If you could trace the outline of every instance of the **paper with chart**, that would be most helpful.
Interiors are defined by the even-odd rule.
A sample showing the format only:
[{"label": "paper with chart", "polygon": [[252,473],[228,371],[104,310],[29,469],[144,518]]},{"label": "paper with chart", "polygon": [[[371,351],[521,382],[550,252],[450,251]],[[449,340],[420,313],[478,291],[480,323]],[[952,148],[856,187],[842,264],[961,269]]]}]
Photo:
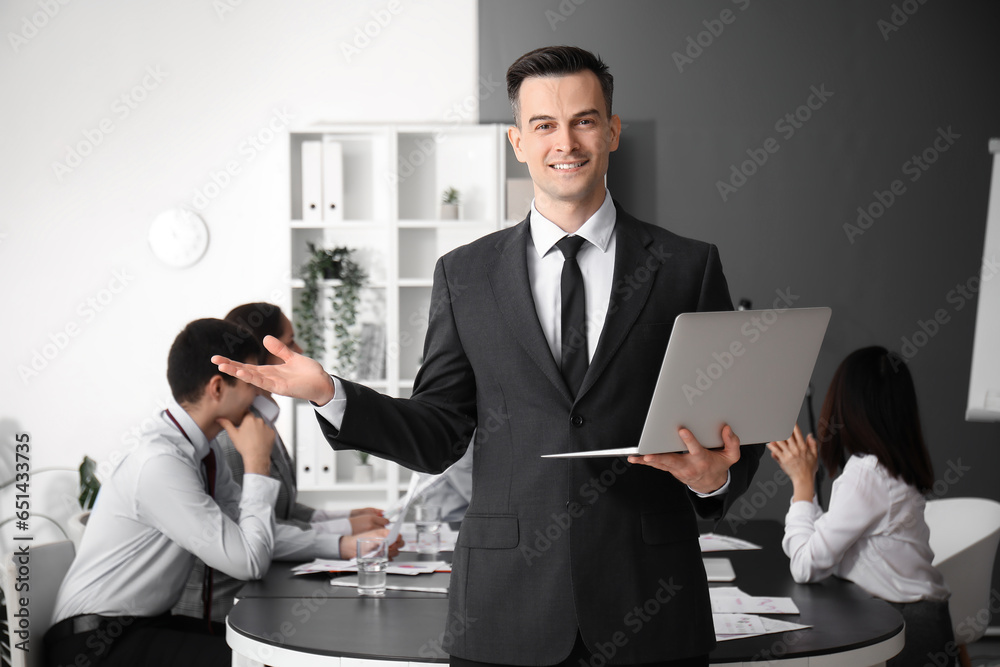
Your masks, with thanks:
[{"label": "paper with chart", "polygon": [[810,628],[812,626],[745,614],[713,614],[713,619],[717,641],[724,641],[762,635]]},{"label": "paper with chart", "polygon": [[808,628],[812,626],[755,615],[762,613],[799,614],[798,609],[791,598],[750,596],[736,586],[709,588],[717,641],[723,641]]}]

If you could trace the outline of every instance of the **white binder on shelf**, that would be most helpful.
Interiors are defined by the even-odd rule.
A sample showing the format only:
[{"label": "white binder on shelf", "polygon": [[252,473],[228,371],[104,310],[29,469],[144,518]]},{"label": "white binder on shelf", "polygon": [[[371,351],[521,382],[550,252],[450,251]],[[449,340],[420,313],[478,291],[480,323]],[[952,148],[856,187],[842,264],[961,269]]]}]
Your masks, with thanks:
[{"label": "white binder on shelf", "polygon": [[322,218],[323,222],[342,222],[344,218],[343,155],[343,148],[341,143],[326,137],[323,142],[322,159],[322,197],[323,201]]},{"label": "white binder on shelf", "polygon": [[314,447],[315,455],[317,483],[319,487],[324,489],[332,487],[336,482],[336,474],[337,474],[335,452],[322,436],[317,423],[316,426],[317,431],[320,435],[321,441],[315,443]]},{"label": "white binder on shelf", "polygon": [[322,142],[315,140],[306,140],[301,143],[302,217],[303,222],[321,222],[323,218],[323,196],[322,179],[323,149]]},{"label": "white binder on shelf", "polygon": [[318,473],[317,456],[319,445],[317,436],[322,439],[322,433],[316,419],[315,412],[309,402],[295,401],[295,462],[297,486],[301,490],[314,490],[321,487],[320,478]]}]

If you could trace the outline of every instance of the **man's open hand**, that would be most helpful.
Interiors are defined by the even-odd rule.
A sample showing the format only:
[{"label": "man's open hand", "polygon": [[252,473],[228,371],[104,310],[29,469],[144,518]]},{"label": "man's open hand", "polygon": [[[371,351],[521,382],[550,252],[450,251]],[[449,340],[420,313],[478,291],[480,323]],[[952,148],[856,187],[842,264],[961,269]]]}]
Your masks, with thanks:
[{"label": "man's open hand", "polygon": [[320,364],[311,358],[294,352],[274,336],[266,336],[263,340],[264,347],[280,359],[283,363],[270,365],[256,365],[237,362],[220,355],[214,355],[211,359],[212,363],[217,365],[220,371],[272,393],[311,401],[318,405],[324,405],[333,399],[335,393],[333,381]]},{"label": "man's open hand", "polygon": [[740,459],[740,441],[729,425],[722,428],[723,450],[710,450],[703,447],[689,430],[681,428],[678,432],[687,449],[687,453],[670,453],[634,456],[628,458],[630,463],[647,465],[670,473],[678,480],[697,492],[707,494],[718,490],[726,483],[729,468]]}]

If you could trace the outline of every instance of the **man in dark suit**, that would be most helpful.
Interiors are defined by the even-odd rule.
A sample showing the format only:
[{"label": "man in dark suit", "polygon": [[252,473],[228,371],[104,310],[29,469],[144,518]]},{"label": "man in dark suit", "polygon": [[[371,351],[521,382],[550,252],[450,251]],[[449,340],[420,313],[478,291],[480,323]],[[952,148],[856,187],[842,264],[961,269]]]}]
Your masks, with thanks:
[{"label": "man in dark suit", "polygon": [[485,237],[441,257],[436,267],[424,358],[411,399],[395,399],[325,373],[319,365],[267,338],[264,345],[285,363],[263,369],[214,358],[220,369],[275,392],[316,402],[322,428],[334,448],[362,449],[421,471],[438,472],[462,455],[475,432],[474,494],[463,523],[454,557],[448,629],[442,642],[456,665],[568,665],[639,664],[704,665],[715,642],[706,578],[699,548],[696,514],[718,520],[753,478],[763,446],[740,447],[735,433],[724,427],[716,451],[703,448],[686,429],[680,432],[689,452],[629,458],[542,459],[541,454],[631,446],[637,444],[675,316],[686,311],[730,310],[732,305],[716,248],[636,220],[615,203],[603,185],[609,154],[618,147],[621,119],[611,114],[612,76],[594,55],[573,47],[549,47],[523,55],[508,71],[507,80],[516,123],[508,135],[518,159],[528,165],[536,191],[531,213],[521,224]]}]

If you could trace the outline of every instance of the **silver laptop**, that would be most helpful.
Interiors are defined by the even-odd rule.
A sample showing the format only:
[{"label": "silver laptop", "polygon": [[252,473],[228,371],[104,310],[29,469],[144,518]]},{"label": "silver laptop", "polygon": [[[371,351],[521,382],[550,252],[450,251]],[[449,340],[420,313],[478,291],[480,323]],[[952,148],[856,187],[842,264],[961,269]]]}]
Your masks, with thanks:
[{"label": "silver laptop", "polygon": [[684,313],[676,317],[638,446],[613,449],[545,455],[550,458],[620,456],[688,451],[676,431],[682,427],[688,428],[705,448],[722,447],[721,430],[726,423],[730,425],[743,445],[786,439],[791,436],[831,315],[830,307],[813,308]]}]

